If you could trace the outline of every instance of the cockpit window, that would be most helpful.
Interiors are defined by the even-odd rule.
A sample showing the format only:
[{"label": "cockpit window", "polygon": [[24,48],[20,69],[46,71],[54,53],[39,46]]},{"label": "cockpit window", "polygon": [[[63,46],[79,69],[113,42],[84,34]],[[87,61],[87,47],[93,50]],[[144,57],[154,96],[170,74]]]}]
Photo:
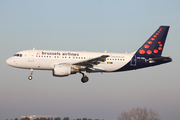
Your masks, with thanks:
[{"label": "cockpit window", "polygon": [[22,54],[16,54],[13,56],[18,57],[22,57]]}]

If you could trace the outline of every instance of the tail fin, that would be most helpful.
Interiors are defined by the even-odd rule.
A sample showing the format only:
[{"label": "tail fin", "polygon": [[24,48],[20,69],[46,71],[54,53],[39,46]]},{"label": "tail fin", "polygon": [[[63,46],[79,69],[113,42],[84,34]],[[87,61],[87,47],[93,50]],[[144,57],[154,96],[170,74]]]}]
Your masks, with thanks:
[{"label": "tail fin", "polygon": [[168,33],[169,27],[170,26],[160,26],[152,35],[138,50],[135,54],[137,56],[148,56],[150,57],[161,56],[165,43],[166,38]]}]

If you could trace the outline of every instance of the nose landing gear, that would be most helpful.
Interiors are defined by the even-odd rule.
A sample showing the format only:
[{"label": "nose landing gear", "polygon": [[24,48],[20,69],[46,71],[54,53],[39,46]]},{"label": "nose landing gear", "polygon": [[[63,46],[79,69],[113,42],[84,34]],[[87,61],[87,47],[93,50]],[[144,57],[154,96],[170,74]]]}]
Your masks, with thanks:
[{"label": "nose landing gear", "polygon": [[27,79],[32,80],[33,76],[32,78],[33,70],[34,69],[30,69],[30,76],[27,77],[29,78]]}]

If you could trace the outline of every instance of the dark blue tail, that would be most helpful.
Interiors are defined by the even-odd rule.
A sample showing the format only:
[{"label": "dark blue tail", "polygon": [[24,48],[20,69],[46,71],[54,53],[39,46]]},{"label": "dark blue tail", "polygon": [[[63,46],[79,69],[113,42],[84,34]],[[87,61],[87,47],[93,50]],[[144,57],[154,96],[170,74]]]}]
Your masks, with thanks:
[{"label": "dark blue tail", "polygon": [[155,32],[138,50],[135,54],[138,58],[138,56],[141,57],[141,56],[144,57],[142,56],[147,57],[145,56],[150,57],[157,57],[161,56],[165,43],[166,38],[168,33],[169,27],[170,26],[160,26]]}]

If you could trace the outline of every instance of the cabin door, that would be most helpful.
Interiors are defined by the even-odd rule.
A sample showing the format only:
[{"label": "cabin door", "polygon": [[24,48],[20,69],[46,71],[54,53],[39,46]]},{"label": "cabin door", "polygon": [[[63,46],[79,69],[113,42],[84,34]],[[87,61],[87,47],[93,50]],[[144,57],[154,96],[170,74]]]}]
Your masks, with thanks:
[{"label": "cabin door", "polygon": [[30,51],[29,50],[28,61],[30,62],[34,62],[34,50]]}]

